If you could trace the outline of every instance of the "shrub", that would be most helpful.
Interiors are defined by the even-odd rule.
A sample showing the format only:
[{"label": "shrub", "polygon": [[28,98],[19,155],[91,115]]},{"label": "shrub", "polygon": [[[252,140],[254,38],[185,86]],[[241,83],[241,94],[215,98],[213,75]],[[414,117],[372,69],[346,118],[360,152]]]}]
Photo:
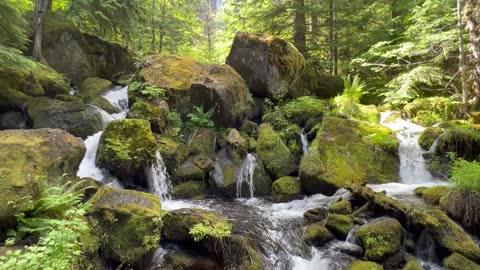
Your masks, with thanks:
[{"label": "shrub", "polygon": [[189,234],[193,237],[194,241],[198,242],[202,240],[207,237],[212,237],[215,239],[219,240],[230,236],[232,231],[232,225],[225,221],[217,222],[212,225],[208,223],[199,223],[195,225],[190,229]]},{"label": "shrub", "polygon": [[145,88],[140,91],[140,93],[148,99],[163,98],[165,97],[166,90],[162,88],[147,86]]},{"label": "shrub", "polygon": [[471,161],[471,162],[461,159],[457,158],[453,158],[451,172],[450,181],[456,185],[454,186],[458,189],[471,192],[480,193],[480,163],[476,161]]},{"label": "shrub", "polygon": [[208,112],[204,112],[204,108],[202,107],[198,107],[194,106],[194,111],[190,113],[187,115],[188,119],[186,123],[186,127],[190,129],[206,128],[210,128],[214,127],[214,122],[210,119],[213,115],[215,108],[210,109]]}]

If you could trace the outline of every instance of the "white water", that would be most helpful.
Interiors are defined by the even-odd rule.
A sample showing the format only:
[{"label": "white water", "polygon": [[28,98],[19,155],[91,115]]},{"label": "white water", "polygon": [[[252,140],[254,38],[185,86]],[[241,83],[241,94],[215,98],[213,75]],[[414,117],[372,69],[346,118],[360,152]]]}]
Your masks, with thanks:
[{"label": "white water", "polygon": [[[244,159],[239,173],[236,177],[236,197],[239,198],[243,197],[254,198],[254,172],[257,165],[255,156],[249,153]],[[242,194],[243,185],[247,185],[248,194]]]},{"label": "white water", "polygon": [[170,193],[172,189],[172,185],[161,155],[160,152],[157,151],[155,155],[155,162],[151,164],[151,166],[146,169],[146,173],[148,184],[149,192],[154,194],[158,197],[163,201],[171,200]]},{"label": "white water", "polygon": [[308,152],[309,148],[309,144],[308,140],[307,135],[304,128],[301,130],[300,137],[301,135],[302,149],[303,150],[302,152],[304,157]]}]

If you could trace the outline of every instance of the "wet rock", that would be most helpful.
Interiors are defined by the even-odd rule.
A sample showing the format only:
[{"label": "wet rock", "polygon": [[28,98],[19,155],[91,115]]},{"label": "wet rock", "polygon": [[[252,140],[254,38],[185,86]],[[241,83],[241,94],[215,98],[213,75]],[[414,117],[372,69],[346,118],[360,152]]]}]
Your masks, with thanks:
[{"label": "wet rock", "polygon": [[333,214],[329,214],[325,222],[326,227],[339,239],[344,241],[347,237],[351,229],[353,229],[354,225],[353,218],[349,216],[345,215]]},{"label": "wet rock", "polygon": [[188,150],[187,146],[183,143],[179,142],[173,138],[161,136],[157,136],[158,149],[163,159],[168,171],[171,175],[175,174],[178,168],[188,157]]},{"label": "wet rock", "polygon": [[104,186],[99,190],[89,202],[92,204],[92,209],[89,214],[88,218],[93,229],[94,234],[100,243],[100,249],[103,255],[112,260],[119,262],[133,264],[137,262],[143,257],[152,254],[157,249],[160,240],[161,220],[160,222],[161,211],[160,202],[158,198],[152,194],[129,190],[118,189],[110,186]]},{"label": "wet rock", "polygon": [[20,112],[12,111],[10,111],[3,114],[0,114],[0,130],[15,129],[23,129],[27,128],[27,120],[24,114]]},{"label": "wet rock", "polygon": [[380,265],[374,262],[366,261],[354,260],[349,266],[347,269],[348,270],[367,270],[365,269],[372,270],[381,270],[385,269]]},{"label": "wet rock", "polygon": [[311,222],[318,222],[322,221],[327,218],[328,214],[328,212],[326,209],[322,208],[313,208],[315,209],[310,209],[305,212],[303,216],[304,216],[304,218]]},{"label": "wet rock", "polygon": [[175,185],[173,192],[173,194],[174,198],[179,199],[205,199],[208,195],[208,188],[205,182],[203,181],[188,181]]},{"label": "wet rock", "polygon": [[443,264],[444,264],[446,270],[462,270],[466,269],[473,270],[480,270],[480,265],[457,253],[453,253],[453,254],[443,260]]},{"label": "wet rock", "polygon": [[27,111],[29,116],[33,123],[33,128],[60,128],[74,135],[85,139],[89,136],[101,131],[103,127],[103,120],[101,115],[94,107],[86,105],[81,102],[65,102],[44,97],[34,98],[28,103]]},{"label": "wet rock", "polygon": [[301,198],[302,194],[301,184],[299,180],[293,177],[286,176],[279,179],[273,182],[272,187],[272,194],[273,200],[277,203],[284,202],[288,202],[297,199]]},{"label": "wet rock", "polygon": [[305,230],[304,238],[307,244],[319,247],[323,246],[326,243],[334,239],[335,238],[333,234],[324,226],[318,223],[312,223],[307,226]]},{"label": "wet rock", "polygon": [[349,215],[352,214],[352,206],[350,202],[346,200],[341,200],[332,204],[329,209],[329,212],[335,214]]},{"label": "wet rock", "polygon": [[193,137],[188,145],[189,152],[190,156],[195,155],[213,155],[215,151],[215,146],[216,136],[215,132],[211,129],[204,128],[200,128],[192,135]]},{"label": "wet rock", "polygon": [[255,96],[263,98],[269,98],[280,99],[285,97],[300,77],[300,72],[304,65],[305,61],[303,57],[293,45],[282,39],[265,34],[261,34],[238,32],[235,37],[229,56],[227,58],[226,63],[232,66],[245,80]]},{"label": "wet rock", "polygon": [[90,77],[85,79],[84,79],[79,86],[80,92],[80,93],[84,98],[86,102],[90,102],[95,98],[101,96],[101,94],[107,91],[113,87],[113,85],[111,81],[105,79],[94,77]]},{"label": "wet rock", "polygon": [[437,186],[433,187],[420,189],[419,188],[415,189],[415,193],[417,196],[421,196],[425,201],[427,203],[433,205],[438,205],[440,204],[440,200],[452,190],[452,188],[447,186]]},{"label": "wet rock", "polygon": [[432,146],[434,141],[438,139],[443,133],[443,129],[439,127],[427,127],[420,135],[418,141],[418,143],[423,150],[428,151],[431,147]]},{"label": "wet rock", "polygon": [[360,246],[346,242],[337,241],[339,242],[335,242],[328,246],[328,248],[341,253],[349,255],[356,258],[360,259],[364,258],[364,250]]},{"label": "wet rock", "polygon": [[241,76],[231,67],[227,65],[206,65],[189,58],[170,55],[153,55],[147,60],[150,64],[141,71],[139,75],[144,78],[147,85],[161,88],[167,90],[167,94],[169,106],[174,110],[180,113],[184,118],[192,111],[194,106],[203,107],[205,111],[215,108],[212,118],[216,125],[231,126],[239,126],[247,116],[249,108],[248,88]]},{"label": "wet rock", "polygon": [[365,255],[367,259],[378,262],[381,262],[394,255],[400,251],[402,247],[403,229],[400,223],[396,219],[390,218],[380,218],[360,227],[355,234],[357,242],[366,250]]},{"label": "wet rock", "polygon": [[192,181],[201,181],[205,180],[205,175],[206,177],[205,171],[204,171],[200,168],[190,159],[188,160],[182,164],[180,166],[176,172],[174,178],[177,183],[181,182]]},{"label": "wet rock", "polygon": [[421,265],[421,264],[416,261],[415,258],[413,258],[409,260],[402,269],[403,270],[424,270],[424,269]]},{"label": "wet rock", "polygon": [[89,102],[89,104],[93,105],[105,111],[110,114],[113,114],[120,113],[120,109],[111,104],[106,98],[99,96],[100,97],[96,97]]},{"label": "wet rock", "polygon": [[150,270],[203,270],[220,270],[222,269],[218,263],[214,259],[196,254],[192,254],[191,252],[176,251],[176,252],[164,255],[164,264],[160,267],[152,267]]},{"label": "wet rock", "polygon": [[168,103],[162,100],[156,102],[152,102],[140,100],[134,103],[131,107],[127,115],[127,118],[138,119],[143,119],[149,121],[151,126],[152,131],[156,133],[163,133],[167,126],[169,111]]}]

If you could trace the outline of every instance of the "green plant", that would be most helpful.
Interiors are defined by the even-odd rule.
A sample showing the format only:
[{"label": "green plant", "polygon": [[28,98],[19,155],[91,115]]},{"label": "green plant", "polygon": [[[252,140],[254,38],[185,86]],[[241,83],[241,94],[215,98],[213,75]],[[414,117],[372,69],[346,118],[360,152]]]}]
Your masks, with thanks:
[{"label": "green plant", "polygon": [[209,223],[199,223],[195,225],[190,229],[189,234],[193,237],[194,241],[198,242],[202,240],[207,237],[212,237],[215,239],[219,240],[230,236],[232,232],[232,225],[226,221],[218,222],[212,225]]},{"label": "green plant", "polygon": [[467,161],[460,158],[456,158],[452,153],[450,156],[452,160],[450,180],[454,184],[457,189],[471,192],[480,193],[480,163],[476,161]]},{"label": "green plant", "polygon": [[333,101],[334,104],[337,108],[338,112],[349,117],[357,118],[363,114],[359,106],[360,100],[364,92],[363,93],[366,84],[362,82],[359,76],[357,75],[352,79],[350,75],[347,77],[343,78],[345,88],[344,93],[334,98]]},{"label": "green plant", "polygon": [[143,83],[139,81],[134,81],[130,83],[128,87],[128,91],[131,92],[135,92],[139,90],[140,90],[143,85]]},{"label": "green plant", "polygon": [[301,97],[288,103],[284,106],[282,108],[285,114],[288,118],[292,118],[300,116],[308,118],[320,117],[326,109],[327,105],[325,101],[313,98],[314,97],[307,96]]},{"label": "green plant", "polygon": [[214,127],[214,123],[211,119],[215,110],[215,108],[210,109],[208,112],[204,112],[204,108],[202,107],[198,107],[194,106],[194,111],[190,113],[187,115],[188,119],[186,123],[186,127],[190,129],[206,128],[210,128]]},{"label": "green plant", "polygon": [[161,98],[165,97],[166,90],[162,88],[154,87],[150,86],[146,86],[144,89],[140,90],[140,93],[144,96],[149,99]]},{"label": "green plant", "polygon": [[171,111],[168,115],[167,119],[168,123],[168,127],[169,125],[171,127],[170,131],[170,135],[174,136],[172,137],[177,137],[180,135],[183,128],[183,123],[181,117],[179,113],[175,111]]}]

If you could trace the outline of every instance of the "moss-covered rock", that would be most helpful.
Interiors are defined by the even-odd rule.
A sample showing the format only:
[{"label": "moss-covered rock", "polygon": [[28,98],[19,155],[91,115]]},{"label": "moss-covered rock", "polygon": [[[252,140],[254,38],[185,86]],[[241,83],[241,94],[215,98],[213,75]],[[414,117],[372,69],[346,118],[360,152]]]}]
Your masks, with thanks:
[{"label": "moss-covered rock", "polygon": [[305,219],[309,222],[320,222],[327,218],[328,214],[328,211],[325,209],[320,207],[318,208],[313,208],[306,211],[303,215]]},{"label": "moss-covered rock", "polygon": [[178,251],[171,253],[163,255],[163,263],[160,269],[167,270],[189,270],[193,269],[198,270],[218,270],[222,269],[218,263],[218,262],[211,258],[191,253],[191,252]]},{"label": "moss-covered rock", "polygon": [[237,32],[229,55],[227,58],[226,63],[232,66],[245,80],[255,96],[266,98],[280,99],[286,96],[295,85],[300,76],[300,71],[303,69],[305,61],[303,57],[293,45],[282,39],[270,35],[253,33]]},{"label": "moss-covered rock", "polygon": [[234,156],[236,156],[233,158],[243,158],[247,155],[248,151],[248,144],[247,140],[244,139],[236,129],[231,129],[228,134],[227,139],[226,137],[227,148],[229,155]]},{"label": "moss-covered rock", "polygon": [[101,94],[113,87],[113,85],[111,81],[100,78],[94,77],[89,77],[82,81],[80,85],[79,84],[80,93],[84,98],[86,102],[90,102],[95,98],[101,96]]},{"label": "moss-covered rock", "polygon": [[440,124],[442,125],[439,126],[445,129],[444,133],[439,137],[438,143],[435,151],[437,155],[445,155],[450,152],[455,153],[459,157],[463,158],[467,160],[473,160],[477,159],[480,155],[480,128],[475,125],[471,125],[465,122],[459,121],[451,121]]},{"label": "moss-covered rock", "polygon": [[352,207],[351,203],[347,200],[339,200],[341,201],[334,202],[334,203],[330,205],[329,212],[335,214],[349,215],[352,214]]},{"label": "moss-covered rock", "polygon": [[378,263],[367,261],[355,260],[348,266],[347,270],[382,270],[384,269],[382,265],[376,264]]},{"label": "moss-covered rock", "polygon": [[191,228],[197,224],[208,224],[211,226],[221,222],[227,222],[226,218],[218,214],[201,209],[192,208],[192,209],[187,208],[171,211],[165,215],[162,219],[163,222],[162,235],[168,240],[186,243],[193,243],[194,241],[192,237],[189,233]]},{"label": "moss-covered rock", "polygon": [[478,207],[480,204],[480,194],[474,191],[470,190],[463,190],[454,188],[444,196],[440,200],[440,206],[443,211],[448,214],[448,216],[460,223],[465,229],[475,234],[480,235],[480,208]]},{"label": "moss-covered rock", "polygon": [[420,263],[419,263],[414,259],[412,259],[407,262],[402,269],[403,270],[424,270]]},{"label": "moss-covered rock", "polygon": [[324,72],[324,67],[323,63],[316,62],[309,60],[311,61],[307,61],[305,67],[301,73],[301,77],[296,86],[294,91],[290,91],[289,95],[292,97],[309,96],[314,96],[326,99],[333,98],[342,93],[344,89],[344,83],[341,77],[336,76],[332,76]]},{"label": "moss-covered rock", "polygon": [[179,199],[205,199],[208,195],[208,188],[205,182],[203,181],[188,181],[176,185],[174,188],[173,193],[174,198]]},{"label": "moss-covered rock", "polygon": [[94,98],[88,103],[90,104],[100,108],[110,114],[115,114],[120,112],[120,109],[111,104],[106,98],[99,96]]},{"label": "moss-covered rock", "polygon": [[145,85],[161,88],[167,90],[168,103],[171,108],[178,112],[184,117],[193,110],[193,106],[203,107],[206,112],[214,107],[214,113],[212,119],[217,125],[228,126],[240,126],[246,117],[249,109],[248,88],[239,74],[231,67],[227,65],[206,65],[189,58],[170,55],[152,55],[148,60],[151,64],[144,68],[139,74],[145,79]]},{"label": "moss-covered rock", "polygon": [[396,219],[390,218],[380,218],[360,227],[356,232],[355,235],[358,242],[365,250],[365,255],[367,259],[378,262],[381,262],[400,251],[402,247],[403,231],[401,224]]},{"label": "moss-covered rock", "polygon": [[443,263],[446,270],[462,270],[466,269],[473,270],[480,270],[480,265],[457,253],[453,253],[453,254],[443,260]]},{"label": "moss-covered rock", "polygon": [[189,155],[213,155],[215,151],[215,147],[216,135],[212,129],[202,128],[195,132],[193,137],[188,145]]},{"label": "moss-covered rock", "polygon": [[272,187],[272,196],[274,201],[278,203],[283,202],[288,202],[297,199],[301,198],[302,194],[301,184],[299,180],[293,177],[285,176],[273,182]]},{"label": "moss-covered rock", "polygon": [[[56,129],[37,129],[35,130],[16,130],[0,131],[0,182],[2,187],[0,191],[0,220],[11,218],[19,211],[27,210],[32,205],[23,204],[25,198],[30,196],[33,200],[39,196],[46,184],[47,180],[55,179],[67,173],[70,177],[75,176],[79,165],[85,154],[86,149],[82,140],[73,136],[62,130]],[[13,202],[18,204],[15,210],[8,202]]]},{"label": "moss-covered rock", "polygon": [[263,124],[260,127],[259,137],[257,143],[257,153],[260,157],[265,166],[268,173],[275,179],[292,174],[296,169],[295,159],[294,159],[293,155],[286,145],[284,144],[279,136],[273,129],[270,125]]},{"label": "moss-covered rock", "polygon": [[440,137],[443,133],[443,129],[439,127],[427,127],[420,135],[418,141],[418,143],[423,150],[428,151],[431,147],[434,141]]},{"label": "moss-covered rock", "polygon": [[188,157],[188,150],[187,146],[183,143],[179,142],[173,138],[161,136],[157,136],[158,149],[163,159],[169,173],[173,175],[176,171],[180,164],[184,162]]},{"label": "moss-covered rock", "polygon": [[214,168],[214,162],[210,157],[202,155],[198,155],[196,156],[190,157],[194,164],[206,173],[207,173],[211,172]]},{"label": "moss-covered rock", "polygon": [[335,238],[333,234],[324,226],[319,223],[312,223],[307,226],[305,230],[304,238],[307,244],[313,245],[317,247],[321,247],[322,246],[326,243],[334,239]]},{"label": "moss-covered rock", "polygon": [[245,132],[247,135],[251,137],[258,138],[258,131],[259,127],[258,124],[252,121],[248,121],[248,120],[243,123],[241,128],[240,130],[241,132]]},{"label": "moss-covered rock", "polygon": [[97,151],[96,164],[100,167],[105,168],[118,177],[123,177],[134,176],[137,174],[143,174],[144,169],[148,164],[154,160],[154,156],[157,146],[156,141],[150,128],[150,124],[147,120],[131,119],[124,120],[116,120],[109,123],[106,128],[100,139],[99,146]]},{"label": "moss-covered rock", "polygon": [[174,178],[177,183],[189,181],[201,181],[205,180],[206,175],[204,171],[200,168],[190,159],[189,159],[179,166],[179,167],[174,176]]},{"label": "moss-covered rock", "polygon": [[416,99],[412,102],[406,105],[403,110],[411,121],[417,124],[424,126],[430,126],[442,122],[450,120],[455,119],[455,111],[458,105],[448,97],[430,97],[428,98],[420,98]]},{"label": "moss-covered rock", "polygon": [[118,189],[110,186],[103,186],[89,202],[92,204],[92,209],[89,215],[90,224],[94,227],[94,232],[100,240],[100,249],[107,257],[116,261],[132,264],[138,261],[144,256],[152,253],[158,248],[160,239],[161,223],[160,219],[161,213],[161,208],[159,199],[155,196],[151,194],[135,191]]},{"label": "moss-covered rock", "polygon": [[167,126],[168,117],[169,113],[169,109],[168,105],[165,101],[151,102],[140,100],[134,103],[131,107],[127,115],[127,118],[140,119],[146,120],[150,122],[152,131],[156,133],[162,133]]},{"label": "moss-covered rock", "polygon": [[32,98],[29,103],[27,109],[28,114],[33,123],[33,128],[59,128],[67,131],[73,135],[84,138],[94,134],[102,130],[103,126],[103,119],[100,113],[92,106],[87,106],[81,102],[65,102],[45,97]]},{"label": "moss-covered rock", "polygon": [[[434,187],[426,188],[421,191],[421,197],[429,204],[435,205],[439,205],[441,198],[448,194],[452,189],[451,187],[445,186],[436,186]],[[419,190],[417,190],[417,193],[419,193]]]},{"label": "moss-covered rock", "polygon": [[329,117],[324,119],[323,123],[310,147],[308,154],[302,159],[300,167],[300,179],[304,190],[309,193],[322,193],[328,195],[334,194],[337,189],[348,186],[353,183],[383,183],[398,181],[399,161],[397,150],[399,142],[391,130],[378,124],[338,118]]},{"label": "moss-covered rock", "polygon": [[354,227],[354,222],[352,217],[346,215],[334,214],[329,214],[325,222],[325,226],[339,239],[341,240],[345,240],[348,235],[349,231]]}]

